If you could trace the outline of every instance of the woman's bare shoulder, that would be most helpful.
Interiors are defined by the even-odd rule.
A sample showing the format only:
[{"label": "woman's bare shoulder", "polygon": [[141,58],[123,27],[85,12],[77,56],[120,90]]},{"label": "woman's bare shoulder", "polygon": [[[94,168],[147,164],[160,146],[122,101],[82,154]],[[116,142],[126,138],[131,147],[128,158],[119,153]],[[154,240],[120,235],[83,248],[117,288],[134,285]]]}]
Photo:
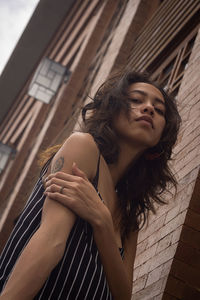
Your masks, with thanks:
[{"label": "woman's bare shoulder", "polygon": [[65,163],[63,166],[64,167],[64,171],[66,171],[70,172],[71,166],[73,162],[75,162],[79,168],[85,172],[89,177],[90,180],[95,175],[94,173],[96,170],[96,166],[99,154],[99,151],[97,146],[93,138],[90,134],[86,133],[76,132],[69,136],[66,140],[63,145],[60,149],[56,154],[53,160],[52,164],[56,164],[56,161],[60,159],[62,156],[62,158]]},{"label": "woman's bare shoulder", "polygon": [[91,134],[82,132],[75,132],[71,134],[66,140],[64,144],[70,142],[71,142],[88,145],[88,147],[93,148],[97,150],[97,146],[94,140],[94,139]]},{"label": "woman's bare shoulder", "polygon": [[75,132],[68,137],[63,145],[63,149],[68,149],[66,148],[72,147],[74,151],[77,151],[82,153],[83,155],[88,153],[93,156],[94,154],[95,158],[99,153],[99,150],[96,143],[95,142],[93,137],[89,133]]}]

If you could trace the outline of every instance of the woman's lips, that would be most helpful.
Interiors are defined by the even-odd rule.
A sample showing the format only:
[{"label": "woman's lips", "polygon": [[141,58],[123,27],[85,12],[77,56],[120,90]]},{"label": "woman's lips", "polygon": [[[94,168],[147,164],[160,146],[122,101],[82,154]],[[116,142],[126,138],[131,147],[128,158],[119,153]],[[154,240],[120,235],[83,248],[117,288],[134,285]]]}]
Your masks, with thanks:
[{"label": "woman's lips", "polygon": [[135,120],[138,121],[144,122],[143,123],[148,125],[149,127],[149,125],[153,128],[154,128],[153,123],[153,121],[151,117],[147,116],[142,116],[138,118]]}]

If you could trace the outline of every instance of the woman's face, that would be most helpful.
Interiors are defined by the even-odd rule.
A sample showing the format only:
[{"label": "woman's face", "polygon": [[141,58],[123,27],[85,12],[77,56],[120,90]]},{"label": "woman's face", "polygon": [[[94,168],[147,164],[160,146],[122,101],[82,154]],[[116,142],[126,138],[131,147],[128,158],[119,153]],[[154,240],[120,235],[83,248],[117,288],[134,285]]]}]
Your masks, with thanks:
[{"label": "woman's face", "polygon": [[127,117],[127,112],[121,111],[119,114],[114,120],[113,124],[116,132],[122,142],[127,142],[132,144],[141,148],[141,150],[145,150],[154,146],[158,143],[161,137],[166,122],[165,119],[165,101],[163,96],[161,92],[154,86],[147,83],[139,82],[130,85],[128,91],[129,98],[130,104],[130,110]]}]

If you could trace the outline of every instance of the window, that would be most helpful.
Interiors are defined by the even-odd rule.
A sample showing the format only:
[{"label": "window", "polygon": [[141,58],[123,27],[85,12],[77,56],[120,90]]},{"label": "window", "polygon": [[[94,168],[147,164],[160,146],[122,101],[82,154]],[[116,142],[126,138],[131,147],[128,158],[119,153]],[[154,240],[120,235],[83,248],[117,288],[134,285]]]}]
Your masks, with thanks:
[{"label": "window", "polygon": [[66,68],[60,64],[53,61],[47,58],[44,58],[38,67],[33,78],[29,88],[28,94],[36,99],[41,101],[45,103],[49,103],[58,90],[60,85],[63,80],[63,79],[68,80],[70,73]]},{"label": "window", "polygon": [[169,91],[175,97],[176,97],[185,71],[188,65],[189,58],[195,41],[196,35],[196,31],[186,38],[186,39],[172,54],[156,71],[153,75],[152,78],[159,81],[164,88],[165,89]]},{"label": "window", "polygon": [[4,169],[9,158],[12,152],[13,154],[14,150],[10,147],[8,145],[4,144],[1,141],[0,144],[0,175]]}]

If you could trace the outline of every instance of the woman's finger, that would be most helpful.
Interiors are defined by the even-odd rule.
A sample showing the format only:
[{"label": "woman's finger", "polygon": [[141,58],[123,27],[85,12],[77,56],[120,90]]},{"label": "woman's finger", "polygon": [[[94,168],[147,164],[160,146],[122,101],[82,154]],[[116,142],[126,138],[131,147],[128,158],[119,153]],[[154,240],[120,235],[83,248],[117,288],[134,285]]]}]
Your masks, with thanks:
[{"label": "woman's finger", "polygon": [[63,180],[72,182],[77,181],[77,175],[73,175],[63,172],[58,172],[51,174],[48,176],[47,176],[45,180],[46,182],[52,179],[52,178],[56,178],[61,179]]},{"label": "woman's finger", "polygon": [[[75,177],[73,175],[63,172],[55,172],[57,173],[53,173],[49,175],[45,178],[45,181],[51,180],[52,178],[56,178],[65,180],[69,180],[70,181],[71,176]],[[73,181],[72,178],[71,181]]]},{"label": "woman's finger", "polygon": [[51,196],[51,197],[55,198],[56,193],[57,194],[61,194],[59,195],[70,197],[74,196],[74,191],[70,186],[70,188],[58,185],[52,184],[54,185],[52,185],[47,188],[46,189],[44,193],[47,197],[48,196],[50,192]]},{"label": "woman's finger", "polygon": [[57,184],[55,185],[66,187],[70,185],[71,183],[71,182],[61,179],[54,177],[46,181],[46,185],[45,186],[46,188],[53,184]]},{"label": "woman's finger", "polygon": [[52,184],[46,188],[44,194],[46,194],[48,192],[52,192],[53,193],[62,191],[61,190],[61,186],[56,184]]}]

